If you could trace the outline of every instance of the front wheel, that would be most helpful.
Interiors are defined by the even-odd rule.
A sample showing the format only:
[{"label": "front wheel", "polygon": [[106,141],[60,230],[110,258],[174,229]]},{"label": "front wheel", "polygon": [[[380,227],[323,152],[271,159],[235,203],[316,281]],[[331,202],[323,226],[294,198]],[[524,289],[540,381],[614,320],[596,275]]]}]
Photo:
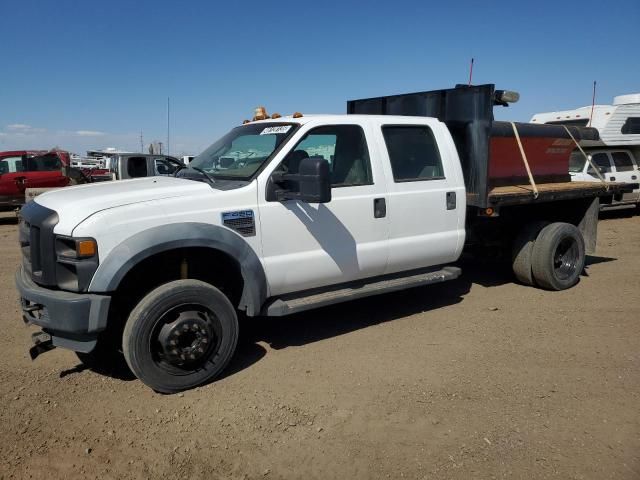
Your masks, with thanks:
[{"label": "front wheel", "polygon": [[219,375],[229,362],[236,348],[239,330],[235,309],[225,295],[212,285],[196,280],[178,280],[160,286],[144,297],[132,311],[125,326],[123,336],[123,350],[126,361],[132,371],[141,381],[158,392],[173,393],[192,388],[207,383]]}]

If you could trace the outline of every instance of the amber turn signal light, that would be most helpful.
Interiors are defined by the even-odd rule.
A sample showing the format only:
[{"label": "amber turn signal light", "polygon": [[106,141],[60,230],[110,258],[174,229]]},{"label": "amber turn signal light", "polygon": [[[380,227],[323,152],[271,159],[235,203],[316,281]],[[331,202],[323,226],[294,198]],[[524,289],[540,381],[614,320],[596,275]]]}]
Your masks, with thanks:
[{"label": "amber turn signal light", "polygon": [[97,252],[97,246],[94,240],[80,240],[76,242],[76,255],[79,257],[89,257],[94,256]]},{"label": "amber turn signal light", "polygon": [[258,120],[264,120],[268,118],[269,118],[267,113],[265,107],[261,106],[255,109],[253,120],[255,121]]}]

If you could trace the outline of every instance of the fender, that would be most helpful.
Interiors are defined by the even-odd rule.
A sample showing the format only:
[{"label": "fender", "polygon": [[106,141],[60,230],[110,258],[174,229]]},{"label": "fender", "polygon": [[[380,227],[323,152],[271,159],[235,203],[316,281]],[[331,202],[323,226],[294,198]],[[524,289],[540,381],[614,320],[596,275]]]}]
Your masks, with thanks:
[{"label": "fender", "polygon": [[122,280],[131,269],[142,260],[156,254],[177,248],[194,247],[206,247],[222,251],[237,261],[240,267],[244,283],[240,304],[240,309],[245,309],[248,316],[258,315],[267,296],[267,286],[266,277],[261,262],[251,247],[241,237],[224,227],[201,223],[188,223],[168,224],[149,229],[129,237],[112,250],[100,264],[89,286],[89,292],[114,292]]}]

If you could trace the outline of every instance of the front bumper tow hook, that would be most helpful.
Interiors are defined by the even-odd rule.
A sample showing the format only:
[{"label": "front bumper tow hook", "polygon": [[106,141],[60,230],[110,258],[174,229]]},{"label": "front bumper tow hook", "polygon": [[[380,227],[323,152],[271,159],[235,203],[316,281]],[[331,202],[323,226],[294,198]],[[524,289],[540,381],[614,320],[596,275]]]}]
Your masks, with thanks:
[{"label": "front bumper tow hook", "polygon": [[55,348],[54,344],[53,346],[51,335],[45,332],[36,332],[32,334],[33,347],[30,348],[29,353],[32,360],[35,360],[39,355],[51,350]]}]

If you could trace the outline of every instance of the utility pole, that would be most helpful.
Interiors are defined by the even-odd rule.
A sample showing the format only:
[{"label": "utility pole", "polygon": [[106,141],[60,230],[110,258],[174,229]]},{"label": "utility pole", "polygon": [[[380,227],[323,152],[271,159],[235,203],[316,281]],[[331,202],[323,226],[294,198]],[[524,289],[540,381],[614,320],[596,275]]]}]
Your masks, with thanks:
[{"label": "utility pole", "polygon": [[143,136],[142,129],[140,132],[140,152],[143,153],[144,153],[144,149]]},{"label": "utility pole", "polygon": [[167,143],[166,141],[167,147],[167,155],[170,155],[170,99],[171,98],[167,97]]}]

